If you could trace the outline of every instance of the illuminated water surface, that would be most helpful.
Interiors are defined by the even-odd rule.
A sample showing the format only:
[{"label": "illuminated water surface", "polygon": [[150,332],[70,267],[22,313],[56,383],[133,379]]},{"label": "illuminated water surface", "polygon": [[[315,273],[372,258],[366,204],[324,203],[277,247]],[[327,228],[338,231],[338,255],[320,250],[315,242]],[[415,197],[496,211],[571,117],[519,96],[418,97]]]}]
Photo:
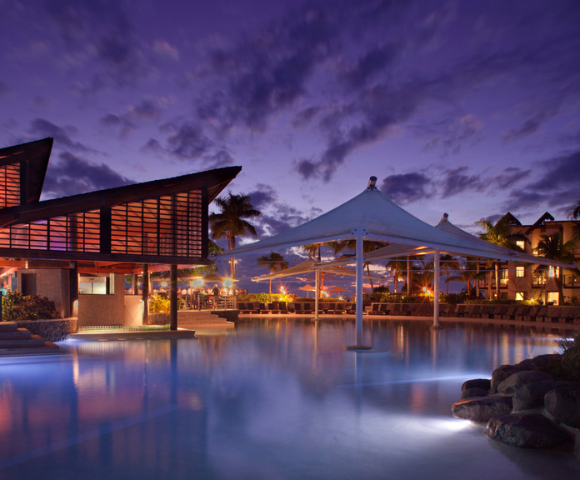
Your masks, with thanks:
[{"label": "illuminated water surface", "polygon": [[429,322],[383,321],[365,327],[365,343],[374,345],[372,352],[356,353],[344,351],[354,338],[354,323],[344,320],[314,322],[287,320],[258,320],[242,322],[232,334],[175,340],[69,341],[60,344],[71,355],[0,360],[0,479],[293,479],[424,479],[485,479],[580,478],[580,467],[568,452],[519,450],[491,441],[482,433],[483,427],[450,417],[450,405],[459,399],[461,383],[470,378],[488,377],[494,367],[557,350],[556,333],[511,327],[445,324],[443,331],[431,332]]}]

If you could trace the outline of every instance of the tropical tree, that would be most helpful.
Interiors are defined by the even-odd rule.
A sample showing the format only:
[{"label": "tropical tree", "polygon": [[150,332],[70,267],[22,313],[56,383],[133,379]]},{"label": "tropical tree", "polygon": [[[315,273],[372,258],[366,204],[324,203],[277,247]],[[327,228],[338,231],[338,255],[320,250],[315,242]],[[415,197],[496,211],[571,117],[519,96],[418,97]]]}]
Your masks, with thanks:
[{"label": "tropical tree", "polygon": [[[545,234],[540,237],[541,238],[535,250],[540,255],[548,259],[555,260],[567,263],[574,261],[574,249],[575,245],[573,241],[563,242],[563,236],[562,232],[558,232],[557,234],[552,236]],[[564,300],[563,295],[563,285],[561,272],[561,268],[555,268],[555,279],[559,294],[558,302],[561,306]],[[540,266],[535,270],[544,270],[549,267],[544,266]]]},{"label": "tropical tree", "polygon": [[399,278],[404,271],[406,271],[407,265],[407,260],[405,259],[398,258],[389,261],[385,266],[386,269],[390,271],[393,275],[394,287],[394,294],[398,293],[398,284]]},{"label": "tropical tree", "polygon": [[486,275],[486,272],[480,272],[478,268],[479,263],[475,257],[467,257],[466,263],[460,266],[458,275],[450,276],[446,279],[446,283],[457,281],[461,281],[466,282],[468,296],[476,296],[476,282],[481,279]]},{"label": "tropical tree", "polygon": [[[479,221],[474,224],[483,229],[483,233],[480,234],[479,237],[491,243],[514,250],[520,251],[522,250],[516,243],[520,241],[530,243],[529,239],[524,234],[517,232],[513,232],[514,218],[509,212],[499,219],[495,224],[489,219]],[[495,262],[496,293],[498,300],[500,297],[500,291],[499,272],[498,268],[499,264]],[[489,276],[489,285],[491,289],[492,277],[491,279],[492,272],[490,269]]]},{"label": "tropical tree", "polygon": [[425,258],[421,258],[414,261],[419,264],[413,267],[413,273],[412,273],[414,285],[419,288],[419,293],[423,293],[425,289],[433,292],[434,268],[434,261],[427,262]]},{"label": "tropical tree", "polygon": [[449,295],[449,285],[450,281],[449,279],[452,274],[460,270],[460,265],[456,257],[451,255],[445,254],[440,256],[440,267],[441,271],[445,274],[446,278],[446,294]]},{"label": "tropical tree", "polygon": [[[255,228],[247,219],[256,218],[261,216],[261,212],[253,208],[250,197],[242,194],[237,195],[230,192],[226,197],[219,197],[214,201],[221,211],[218,213],[210,213],[209,220],[212,232],[212,237],[215,239],[227,238],[228,244],[228,250],[235,249],[237,236],[251,235],[257,238],[257,232]],[[231,278],[235,279],[235,258],[230,258],[230,264]]]},{"label": "tropical tree", "polygon": [[[271,252],[269,255],[265,255],[257,258],[257,262],[258,266],[263,267],[267,267],[272,275],[273,274],[279,271],[287,269],[289,266],[288,262],[284,261],[283,256],[275,252]],[[269,284],[269,294],[272,295],[272,279],[270,279]]]},{"label": "tropical tree", "polygon": [[[344,250],[356,250],[356,239],[352,239],[348,240],[340,241],[336,242],[332,242],[327,245],[334,249],[335,256]],[[368,253],[382,247],[386,246],[387,244],[382,242],[370,241],[363,241],[363,253]],[[371,291],[374,291],[374,286],[372,280],[370,276],[370,261],[364,262],[364,267],[366,267],[371,287]]]},{"label": "tropical tree", "polygon": [[[578,220],[580,219],[580,201],[579,199],[576,203],[572,204],[570,208],[569,209],[569,215],[571,219]],[[580,222],[576,222],[573,229],[574,235],[575,238],[580,240]]]}]

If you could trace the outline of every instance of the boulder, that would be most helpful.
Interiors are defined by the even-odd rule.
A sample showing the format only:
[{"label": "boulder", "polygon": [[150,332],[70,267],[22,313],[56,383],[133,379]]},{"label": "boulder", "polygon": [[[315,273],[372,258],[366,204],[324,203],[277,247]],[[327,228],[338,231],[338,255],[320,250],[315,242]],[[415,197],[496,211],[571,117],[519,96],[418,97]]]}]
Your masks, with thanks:
[{"label": "boulder", "polygon": [[526,415],[516,414],[497,416],[490,419],[484,431],[490,438],[498,440],[509,445],[525,448],[553,448],[573,441],[573,437],[569,432],[555,424],[541,414],[530,414]]},{"label": "boulder", "polygon": [[488,392],[488,390],[487,389],[477,388],[469,388],[464,391],[463,392],[460,398],[460,400],[462,400],[475,397],[483,397],[487,396]]},{"label": "boulder", "polygon": [[547,392],[559,386],[567,384],[565,382],[546,380],[541,381],[528,384],[522,384],[517,387],[513,396],[513,410],[516,411],[544,408],[544,397]]},{"label": "boulder", "polygon": [[576,383],[569,383],[557,387],[547,392],[544,398],[544,402],[546,410],[558,422],[573,428],[580,428],[580,384]]},{"label": "boulder", "polygon": [[545,371],[551,373],[555,371],[560,368],[562,360],[562,355],[558,354],[545,354],[529,359],[524,360],[517,365],[525,369],[532,370],[538,370]]},{"label": "boulder", "polygon": [[519,386],[547,380],[554,380],[550,374],[539,370],[524,370],[512,374],[500,383],[497,388],[497,393],[508,395],[513,395]]},{"label": "boulder", "polygon": [[489,395],[484,397],[476,397],[463,400],[453,404],[451,408],[453,416],[457,418],[461,418],[482,423],[488,422],[491,417],[509,414],[512,409],[512,396]]},{"label": "boulder", "polygon": [[464,382],[461,388],[461,391],[464,392],[469,389],[475,388],[484,390],[489,391],[491,387],[491,379],[472,379]]},{"label": "boulder", "polygon": [[525,370],[525,368],[515,365],[502,365],[494,370],[492,374],[491,383],[491,393],[497,393],[497,389],[500,383],[502,382],[510,376],[515,373]]}]

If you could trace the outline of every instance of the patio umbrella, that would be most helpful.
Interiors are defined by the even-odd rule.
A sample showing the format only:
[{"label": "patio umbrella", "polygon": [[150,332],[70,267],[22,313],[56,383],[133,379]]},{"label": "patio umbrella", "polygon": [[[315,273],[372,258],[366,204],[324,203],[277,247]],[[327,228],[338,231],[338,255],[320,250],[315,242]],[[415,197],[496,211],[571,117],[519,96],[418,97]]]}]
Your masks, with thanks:
[{"label": "patio umbrella", "polygon": [[346,292],[346,290],[339,286],[337,286],[332,289],[329,290],[329,292],[340,293]]},{"label": "patio umbrella", "polygon": [[215,282],[223,283],[225,279],[226,278],[216,273],[212,273],[203,277],[204,282],[210,282],[208,283]]},{"label": "patio umbrella", "polygon": [[[308,291],[306,292],[314,291],[317,289],[313,286],[307,285],[304,286],[299,288],[299,290]],[[307,296],[308,298],[308,294],[307,292]]]}]

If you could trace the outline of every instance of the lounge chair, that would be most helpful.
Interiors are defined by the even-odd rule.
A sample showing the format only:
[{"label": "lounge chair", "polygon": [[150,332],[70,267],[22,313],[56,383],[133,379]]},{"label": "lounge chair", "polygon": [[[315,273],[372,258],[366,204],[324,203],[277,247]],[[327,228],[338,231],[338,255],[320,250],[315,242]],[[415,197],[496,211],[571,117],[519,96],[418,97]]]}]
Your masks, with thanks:
[{"label": "lounge chair", "polygon": [[289,310],[286,302],[281,302],[283,301],[279,302],[279,309],[281,314],[288,314],[289,312]]}]

